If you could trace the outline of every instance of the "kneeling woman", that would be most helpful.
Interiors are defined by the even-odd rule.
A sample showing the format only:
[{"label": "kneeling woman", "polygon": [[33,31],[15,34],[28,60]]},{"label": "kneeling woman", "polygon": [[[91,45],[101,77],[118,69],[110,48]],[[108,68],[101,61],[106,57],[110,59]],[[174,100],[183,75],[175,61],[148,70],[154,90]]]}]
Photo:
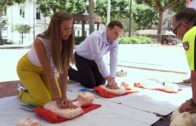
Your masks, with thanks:
[{"label": "kneeling woman", "polygon": [[[46,103],[50,101],[55,100],[57,104],[61,109],[66,107],[73,108],[74,106],[67,98],[66,94],[67,86],[67,78],[68,74],[67,73],[69,65],[73,60],[73,48],[74,44],[72,35],[73,19],[72,15],[64,11],[60,11],[55,13],[52,17],[49,25],[47,30],[41,34],[37,36],[32,46],[30,51],[19,60],[17,67],[17,72],[20,79],[23,85],[27,90],[20,90],[19,95],[20,100],[25,103],[30,104],[37,106],[42,106]],[[57,80],[57,76],[59,76],[58,78]]]}]

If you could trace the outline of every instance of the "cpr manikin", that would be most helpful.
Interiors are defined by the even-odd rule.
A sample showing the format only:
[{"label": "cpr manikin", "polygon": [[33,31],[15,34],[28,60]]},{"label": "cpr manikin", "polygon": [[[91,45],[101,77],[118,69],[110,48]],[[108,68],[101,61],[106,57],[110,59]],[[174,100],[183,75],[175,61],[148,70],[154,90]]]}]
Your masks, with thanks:
[{"label": "cpr manikin", "polygon": [[[153,80],[152,79],[150,80],[146,80],[138,84],[147,89],[161,89],[172,92],[178,92],[179,91],[179,87],[176,85],[171,83],[167,83],[161,82],[157,80]],[[137,84],[136,82],[135,84]]]},{"label": "cpr manikin", "polygon": [[106,87],[106,85],[100,85],[99,87],[110,93],[117,95],[122,95],[127,93],[126,89],[122,86],[121,86],[117,89],[111,89]]},{"label": "cpr manikin", "polygon": [[93,94],[88,92],[84,92],[86,93],[81,93],[75,101],[73,101],[73,104],[77,105],[78,107],[74,109],[66,108],[62,109],[64,108],[59,108],[56,103],[56,101],[52,101],[47,103],[44,105],[44,109],[49,110],[56,114],[57,115],[66,119],[70,119],[78,116],[84,113],[83,112],[83,111],[81,107],[83,106],[87,106],[91,104],[94,98]]},{"label": "cpr manikin", "polygon": [[191,114],[188,112],[186,112],[180,113],[179,110],[176,110],[176,111],[172,113],[170,126],[196,126],[196,113],[192,114]]}]

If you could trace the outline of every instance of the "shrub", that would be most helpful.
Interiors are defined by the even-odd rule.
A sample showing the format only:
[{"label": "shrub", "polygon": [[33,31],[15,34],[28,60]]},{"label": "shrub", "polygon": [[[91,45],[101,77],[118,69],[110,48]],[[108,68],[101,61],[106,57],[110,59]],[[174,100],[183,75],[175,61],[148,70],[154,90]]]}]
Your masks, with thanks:
[{"label": "shrub", "polygon": [[155,42],[154,41],[152,38],[144,36],[134,36],[130,37],[123,37],[119,38],[119,43],[122,44],[147,44]]}]

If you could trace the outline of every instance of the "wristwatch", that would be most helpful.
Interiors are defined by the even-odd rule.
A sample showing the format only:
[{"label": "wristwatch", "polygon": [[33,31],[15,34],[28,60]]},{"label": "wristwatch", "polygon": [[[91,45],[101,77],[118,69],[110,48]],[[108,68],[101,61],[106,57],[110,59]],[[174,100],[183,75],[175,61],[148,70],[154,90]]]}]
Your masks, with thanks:
[{"label": "wristwatch", "polygon": [[191,107],[195,107],[196,109],[196,102],[195,104],[192,98],[188,100],[188,102]]}]

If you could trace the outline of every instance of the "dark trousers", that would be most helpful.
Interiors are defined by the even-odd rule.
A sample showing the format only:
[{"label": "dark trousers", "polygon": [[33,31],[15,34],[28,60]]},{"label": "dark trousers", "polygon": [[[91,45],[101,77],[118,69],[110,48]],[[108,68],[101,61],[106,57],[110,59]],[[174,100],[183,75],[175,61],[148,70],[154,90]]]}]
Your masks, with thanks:
[{"label": "dark trousers", "polygon": [[75,58],[76,66],[77,70],[76,70],[72,68],[71,67],[68,71],[68,75],[71,80],[77,81],[81,83],[84,87],[91,88],[95,88],[93,87],[98,86],[105,83],[106,81],[104,77],[103,79],[103,77],[99,71],[99,70],[96,63],[94,62],[96,61],[86,59],[80,56],[76,53],[75,54]]}]

